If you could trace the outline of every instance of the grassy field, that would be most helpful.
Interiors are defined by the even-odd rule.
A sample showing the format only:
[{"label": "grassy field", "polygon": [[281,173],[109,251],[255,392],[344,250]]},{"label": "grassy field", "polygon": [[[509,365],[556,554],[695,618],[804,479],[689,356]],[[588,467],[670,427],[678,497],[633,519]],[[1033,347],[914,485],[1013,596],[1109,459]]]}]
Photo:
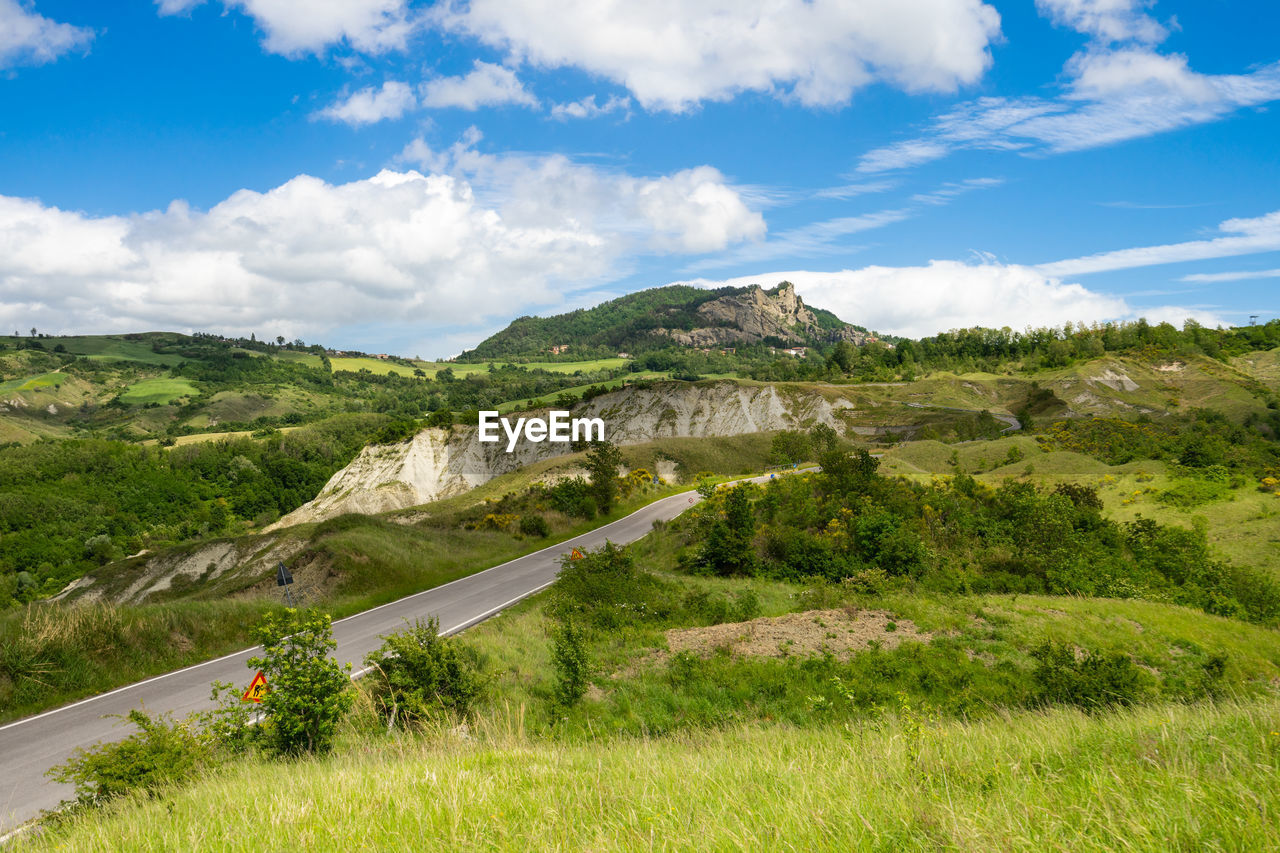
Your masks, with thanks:
[{"label": "grassy field", "polygon": [[325,399],[297,387],[284,387],[266,390],[252,391],[230,390],[220,391],[211,396],[197,415],[185,422],[196,429],[206,429],[227,421],[245,423],[262,416],[279,417],[294,411],[306,413],[314,412],[326,405]]},{"label": "grassy field", "polygon": [[876,721],[806,730],[779,725],[744,726],[659,739],[611,739],[579,745],[530,740],[521,733],[518,707],[478,737],[430,736],[392,740],[353,738],[340,753],[323,760],[272,764],[251,757],[163,797],[129,799],[55,825],[19,841],[15,849],[50,850],[294,849],[569,850],[1142,850],[1275,850],[1280,844],[1280,700],[1272,699],[1154,707],[1096,715],[1067,710],[1025,713],[971,723],[889,715]]},{"label": "grassy field", "polygon": [[[159,354],[152,352],[150,339],[128,340],[121,336],[62,336],[46,338],[39,341],[49,350],[60,344],[71,354],[82,355],[94,360],[109,361],[135,361],[148,364],[172,366],[184,361],[181,356],[173,354]],[[12,336],[0,336],[0,342],[15,347],[20,339]]]},{"label": "grassy field", "polygon": [[70,378],[67,374],[55,371],[28,377],[22,377],[0,383],[0,393],[16,391],[33,391],[45,389],[51,389],[65,382]]},{"label": "grassy field", "polygon": [[126,391],[120,395],[122,401],[131,405],[142,405],[153,403],[164,405],[180,399],[198,394],[199,390],[189,380],[181,378],[158,378],[143,380],[130,385]]}]

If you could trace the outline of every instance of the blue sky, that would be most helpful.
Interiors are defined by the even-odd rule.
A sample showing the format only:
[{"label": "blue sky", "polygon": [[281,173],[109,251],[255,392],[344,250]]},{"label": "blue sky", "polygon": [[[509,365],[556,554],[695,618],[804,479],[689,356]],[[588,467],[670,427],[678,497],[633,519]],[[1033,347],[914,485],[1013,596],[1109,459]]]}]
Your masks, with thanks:
[{"label": "blue sky", "polygon": [[967,325],[1022,326],[1139,317],[1235,324],[1280,316],[1280,3],[1114,0],[865,0],[656,0],[645,5],[607,0],[478,0],[424,4],[399,0],[137,0],[117,3],[0,0],[0,325],[58,333],[172,328],[296,336],[344,347],[435,356],[454,354],[522,313],[553,313],[657,284],[794,281],[807,301],[879,330],[915,336]]}]

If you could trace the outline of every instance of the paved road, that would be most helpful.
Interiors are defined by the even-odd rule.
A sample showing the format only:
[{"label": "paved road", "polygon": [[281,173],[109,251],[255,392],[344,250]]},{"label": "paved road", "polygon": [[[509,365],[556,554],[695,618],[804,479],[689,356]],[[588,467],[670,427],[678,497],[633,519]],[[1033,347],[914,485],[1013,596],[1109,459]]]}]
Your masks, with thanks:
[{"label": "paved road", "polygon": [[[0,835],[71,796],[73,787],[50,782],[44,775],[48,769],[65,761],[75,748],[126,737],[133,728],[107,715],[123,715],[143,704],[151,713],[172,713],[179,716],[211,707],[210,684],[216,680],[247,684],[251,676],[245,661],[262,650],[256,647],[170,673],[0,727]],[[626,517],[566,541],[478,573],[335,622],[336,659],[359,667],[365,655],[381,645],[380,636],[401,629],[406,621],[436,616],[444,634],[456,633],[487,618],[551,584],[558,570],[561,556],[574,548],[596,548],[608,541],[620,544],[636,541],[651,530],[654,521],[672,519],[701,499],[694,491],[658,500]]]}]

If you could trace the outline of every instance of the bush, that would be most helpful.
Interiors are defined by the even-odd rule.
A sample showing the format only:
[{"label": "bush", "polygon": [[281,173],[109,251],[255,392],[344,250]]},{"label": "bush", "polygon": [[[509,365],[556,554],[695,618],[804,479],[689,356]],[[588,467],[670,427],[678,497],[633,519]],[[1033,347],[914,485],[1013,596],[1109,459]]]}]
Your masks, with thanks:
[{"label": "bush", "polygon": [[399,718],[408,722],[419,721],[441,711],[461,716],[469,713],[481,691],[480,663],[473,652],[440,635],[438,619],[432,616],[426,623],[416,621],[404,631],[386,636],[380,649],[366,656],[364,663],[377,671],[368,678],[369,691],[391,730]]},{"label": "bush", "polygon": [[573,625],[572,620],[566,620],[554,633],[551,654],[555,673],[555,695],[557,702],[566,707],[570,707],[578,703],[585,694],[588,686],[589,666],[583,633]]},{"label": "bush", "polygon": [[1050,642],[1045,643],[1031,653],[1037,664],[1032,674],[1038,700],[1045,704],[1072,704],[1087,708],[1100,708],[1117,704],[1129,705],[1141,700],[1152,689],[1148,679],[1127,654],[1116,652],[1084,652],[1078,659],[1071,644]]},{"label": "bush", "polygon": [[265,673],[270,689],[262,703],[268,740],[273,749],[280,754],[323,753],[331,748],[337,723],[351,704],[350,665],[341,666],[327,655],[337,645],[332,638],[331,619],[328,614],[302,613],[290,608],[281,615],[269,615],[254,631],[254,639],[264,647],[263,657],[249,658],[248,665]]},{"label": "bush", "polygon": [[387,424],[375,433],[372,443],[379,444],[398,444],[413,438],[421,428],[416,421],[409,419],[398,419]]},{"label": "bush", "polygon": [[607,542],[601,550],[584,552],[582,559],[563,559],[561,572],[550,592],[549,613],[563,621],[577,619],[591,627],[606,630],[614,629],[626,624],[660,618],[671,612],[668,586],[651,574],[637,570],[630,553],[625,549]]},{"label": "bush", "polygon": [[66,763],[50,770],[47,775],[56,781],[75,786],[77,800],[83,804],[91,804],[135,791],[151,792],[162,786],[179,783],[191,778],[212,762],[214,753],[211,741],[202,735],[190,723],[176,723],[166,717],[151,717],[136,708],[123,718],[137,726],[138,732],[121,741],[97,745],[89,749],[78,749]]},{"label": "bush", "polygon": [[539,515],[526,515],[520,518],[519,528],[522,535],[538,538],[544,538],[550,535],[550,528],[546,519]]},{"label": "bush", "polygon": [[571,517],[590,519],[596,515],[597,505],[589,484],[580,476],[559,481],[548,490],[547,497],[552,508]]}]

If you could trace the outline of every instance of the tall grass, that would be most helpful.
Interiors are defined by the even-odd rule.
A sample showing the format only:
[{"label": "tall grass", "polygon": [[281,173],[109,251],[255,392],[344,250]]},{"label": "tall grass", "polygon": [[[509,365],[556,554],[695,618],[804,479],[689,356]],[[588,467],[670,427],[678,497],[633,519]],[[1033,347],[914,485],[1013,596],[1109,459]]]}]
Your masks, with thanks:
[{"label": "tall grass", "polygon": [[325,760],[272,765],[252,759],[156,800],[125,800],[98,814],[75,816],[19,843],[18,849],[170,849],[709,850],[1273,850],[1280,846],[1280,699],[1150,707],[1099,715],[1063,710],[1027,713],[975,723],[937,721],[908,710],[869,723],[804,730],[775,726],[751,726],[651,740],[622,738],[572,745],[530,741],[520,733],[518,708],[489,734],[365,740]]},{"label": "tall grass", "polygon": [[218,602],[184,603],[181,607],[161,606],[123,607],[101,604],[66,607],[53,603],[36,603],[0,618],[0,720],[19,717],[76,697],[98,693],[145,676],[175,669],[246,647],[249,630],[271,606],[263,602]]}]

